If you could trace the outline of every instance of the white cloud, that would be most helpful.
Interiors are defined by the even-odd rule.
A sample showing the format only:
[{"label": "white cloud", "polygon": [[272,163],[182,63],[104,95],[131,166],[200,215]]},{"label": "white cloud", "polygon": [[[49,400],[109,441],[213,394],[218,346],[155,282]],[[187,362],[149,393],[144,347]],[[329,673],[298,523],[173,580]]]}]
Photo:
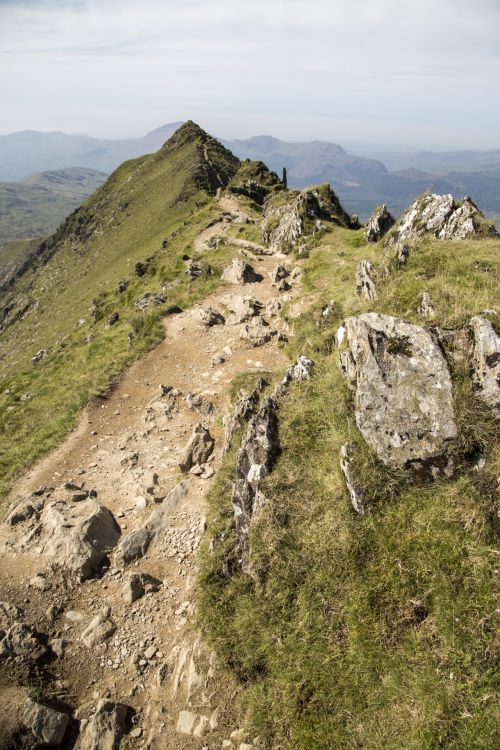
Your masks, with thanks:
[{"label": "white cloud", "polygon": [[22,128],[59,129],[110,135],[139,134],[162,123],[191,117],[223,137],[273,131],[277,136],[379,141],[385,144],[444,147],[498,145],[496,131],[500,108],[493,95],[500,72],[500,53],[497,39],[500,5],[490,0],[421,0],[417,3],[400,0],[221,0],[94,0],[20,2],[0,1],[0,92],[3,113],[1,125],[3,132]]}]

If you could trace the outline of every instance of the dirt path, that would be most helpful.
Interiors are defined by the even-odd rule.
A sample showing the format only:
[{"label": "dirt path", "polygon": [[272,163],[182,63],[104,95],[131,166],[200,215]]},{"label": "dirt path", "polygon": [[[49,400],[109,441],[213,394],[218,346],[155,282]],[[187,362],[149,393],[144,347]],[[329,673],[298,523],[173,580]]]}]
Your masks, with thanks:
[{"label": "dirt path", "polygon": [[[134,708],[137,723],[135,735],[127,735],[121,746],[150,749],[219,747],[232,727],[222,712],[218,727],[208,728],[208,721],[218,724],[212,713],[220,698],[214,659],[200,644],[194,624],[195,610],[193,588],[196,575],[196,552],[204,526],[206,494],[214,479],[186,474],[187,494],[171,511],[162,542],[152,546],[139,562],[126,567],[113,557],[105,574],[77,585],[29,547],[12,546],[12,528],[0,525],[0,599],[24,608],[24,620],[55,637],[68,641],[63,656],[54,663],[53,675],[67,703],[81,707],[78,718],[86,720],[99,697],[107,696]],[[202,325],[200,310],[209,307],[222,311],[228,295],[251,295],[264,303],[279,294],[270,282],[270,272],[277,262],[277,257],[259,257],[253,264],[264,280],[244,286],[226,285],[193,309],[165,320],[165,340],[128,370],[106,400],[86,407],[76,428],[59,448],[38,463],[15,487],[15,497],[22,498],[43,485],[56,488],[69,481],[96,491],[99,502],[111,510],[121,527],[122,536],[143,526],[162,498],[181,481],[178,459],[196,424],[202,421],[217,441],[210,465],[216,475],[221,462],[222,432],[221,417],[229,408],[229,385],[242,372],[283,369],[287,361],[275,338],[257,349],[240,339],[241,325]],[[117,632],[103,643],[88,649],[80,639],[81,633],[97,613],[108,607]],[[162,582],[161,588],[131,604],[126,603],[121,592],[131,572],[146,572]],[[197,739],[175,730],[182,710],[196,714],[206,736]],[[195,392],[213,404],[214,410],[209,417],[187,407],[186,395]],[[221,210],[244,216],[235,198],[220,199]],[[200,247],[214,233],[226,232],[228,224],[221,224],[204,231],[197,240]],[[176,398],[161,396],[160,385],[170,386],[180,391]],[[29,584],[38,572],[45,575],[46,587]],[[53,604],[62,610],[55,616],[46,610]],[[300,292],[294,287],[289,295],[298,299]],[[276,317],[271,321],[276,328],[281,327]]]}]

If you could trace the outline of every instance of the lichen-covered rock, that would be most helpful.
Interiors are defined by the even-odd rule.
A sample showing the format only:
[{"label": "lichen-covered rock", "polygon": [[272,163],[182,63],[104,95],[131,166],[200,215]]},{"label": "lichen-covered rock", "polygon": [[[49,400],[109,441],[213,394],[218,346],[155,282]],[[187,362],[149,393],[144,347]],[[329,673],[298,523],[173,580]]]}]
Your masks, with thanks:
[{"label": "lichen-covered rock", "polygon": [[237,456],[236,470],[237,478],[233,488],[232,501],[235,517],[236,528],[243,554],[247,548],[250,523],[258,502],[258,489],[260,481],[269,473],[280,451],[278,430],[277,401],[271,397],[267,397],[259,410],[250,423]]},{"label": "lichen-covered rock", "polygon": [[374,211],[367,224],[366,237],[367,242],[372,243],[377,242],[385,236],[395,224],[395,220],[388,210],[386,205],[384,204],[374,209]]},{"label": "lichen-covered rock", "polygon": [[356,274],[356,293],[367,298],[370,301],[375,301],[377,297],[375,282],[376,273],[373,264],[368,260],[361,260],[357,267]]},{"label": "lichen-covered rock", "polygon": [[210,433],[200,422],[194,428],[192,435],[185,448],[179,461],[179,466],[182,472],[189,472],[193,466],[204,464],[208,459],[212,453],[214,448],[215,442]]},{"label": "lichen-covered rock", "polygon": [[392,245],[414,240],[425,235],[430,235],[438,239],[463,240],[470,236],[483,235],[493,236],[498,234],[493,225],[488,223],[482,213],[470,198],[466,195],[461,202],[455,200],[451,194],[444,195],[424,194],[417,199],[403,214],[388,238],[387,243]]},{"label": "lichen-covered rock", "polygon": [[232,260],[230,265],[225,268],[222,274],[222,280],[232,284],[238,284],[242,285],[246,284],[255,283],[262,281],[262,277],[260,274],[256,273],[252,266],[238,258]]},{"label": "lichen-covered rock", "polygon": [[[347,346],[340,354],[341,369],[355,395],[355,412],[357,425],[368,444],[385,464],[398,468],[412,468],[435,474],[440,470],[449,470],[449,456],[457,431],[454,418],[451,377],[446,361],[437,342],[428,330],[394,317],[369,312],[358,316],[349,318],[342,324]],[[337,338],[342,342],[343,335]]]},{"label": "lichen-covered rock", "polygon": [[122,737],[125,732],[128,709],[124,704],[112,702],[104,699],[98,703],[94,714],[88,722],[83,732],[78,739],[75,750],[118,750],[119,745]]},{"label": "lichen-covered rock", "polygon": [[478,394],[481,398],[491,409],[496,419],[500,419],[500,337],[496,332],[490,321],[480,316],[474,316],[470,322],[474,336],[473,365],[473,377],[478,389]]}]

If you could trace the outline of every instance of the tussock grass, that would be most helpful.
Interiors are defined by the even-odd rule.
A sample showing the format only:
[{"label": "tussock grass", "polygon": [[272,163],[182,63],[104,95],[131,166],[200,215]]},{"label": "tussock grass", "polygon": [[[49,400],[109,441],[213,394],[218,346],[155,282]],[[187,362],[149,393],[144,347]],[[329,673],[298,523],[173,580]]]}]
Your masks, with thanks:
[{"label": "tussock grass", "polygon": [[[383,468],[364,443],[355,425],[351,398],[339,372],[331,338],[342,317],[371,309],[423,323],[416,312],[423,291],[430,292],[437,310],[435,325],[462,325],[474,313],[493,306],[497,300],[492,268],[497,263],[499,243],[491,241],[456,243],[424,242],[413,250],[408,266],[378,280],[379,301],[372,305],[354,295],[354,271],[358,260],[368,256],[379,268],[391,261],[379,247],[367,248],[359,242],[360,234],[337,230],[328,234],[305,262],[304,285],[318,300],[312,311],[293,322],[296,335],[289,346],[290,357],[306,353],[317,361],[312,380],[294,385],[280,408],[281,456],[261,488],[270,500],[251,530],[253,575],[224,576],[223,567],[236,545],[230,502],[236,448],[228,455],[211,496],[210,536],[217,540],[212,550],[207,543],[202,549],[199,597],[202,625],[228,671],[242,687],[241,720],[271,748],[298,750],[435,750],[492,750],[498,746],[497,604],[498,528],[496,513],[496,477],[500,464],[500,453],[490,415],[476,400],[466,369],[453,373],[460,438],[455,449],[462,460],[456,478],[418,486],[406,475]],[[364,518],[353,513],[338,464],[339,448],[348,439],[360,445],[360,466],[371,510]],[[338,302],[336,317],[317,326],[318,311],[331,298]],[[470,458],[481,450],[486,466],[476,471]]]}]

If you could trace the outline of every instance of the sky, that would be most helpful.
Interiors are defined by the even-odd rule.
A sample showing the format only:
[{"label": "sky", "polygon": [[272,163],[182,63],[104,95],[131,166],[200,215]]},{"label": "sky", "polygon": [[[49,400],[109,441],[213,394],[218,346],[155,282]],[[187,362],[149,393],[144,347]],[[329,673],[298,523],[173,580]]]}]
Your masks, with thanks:
[{"label": "sky", "polygon": [[439,150],[500,147],[500,98],[497,91],[500,78],[500,0],[238,0],[0,0],[0,133],[26,129],[57,130],[110,137],[139,136],[167,122],[193,119],[216,136],[230,138],[266,134],[289,140],[327,140],[343,144],[392,149],[421,148]]}]

